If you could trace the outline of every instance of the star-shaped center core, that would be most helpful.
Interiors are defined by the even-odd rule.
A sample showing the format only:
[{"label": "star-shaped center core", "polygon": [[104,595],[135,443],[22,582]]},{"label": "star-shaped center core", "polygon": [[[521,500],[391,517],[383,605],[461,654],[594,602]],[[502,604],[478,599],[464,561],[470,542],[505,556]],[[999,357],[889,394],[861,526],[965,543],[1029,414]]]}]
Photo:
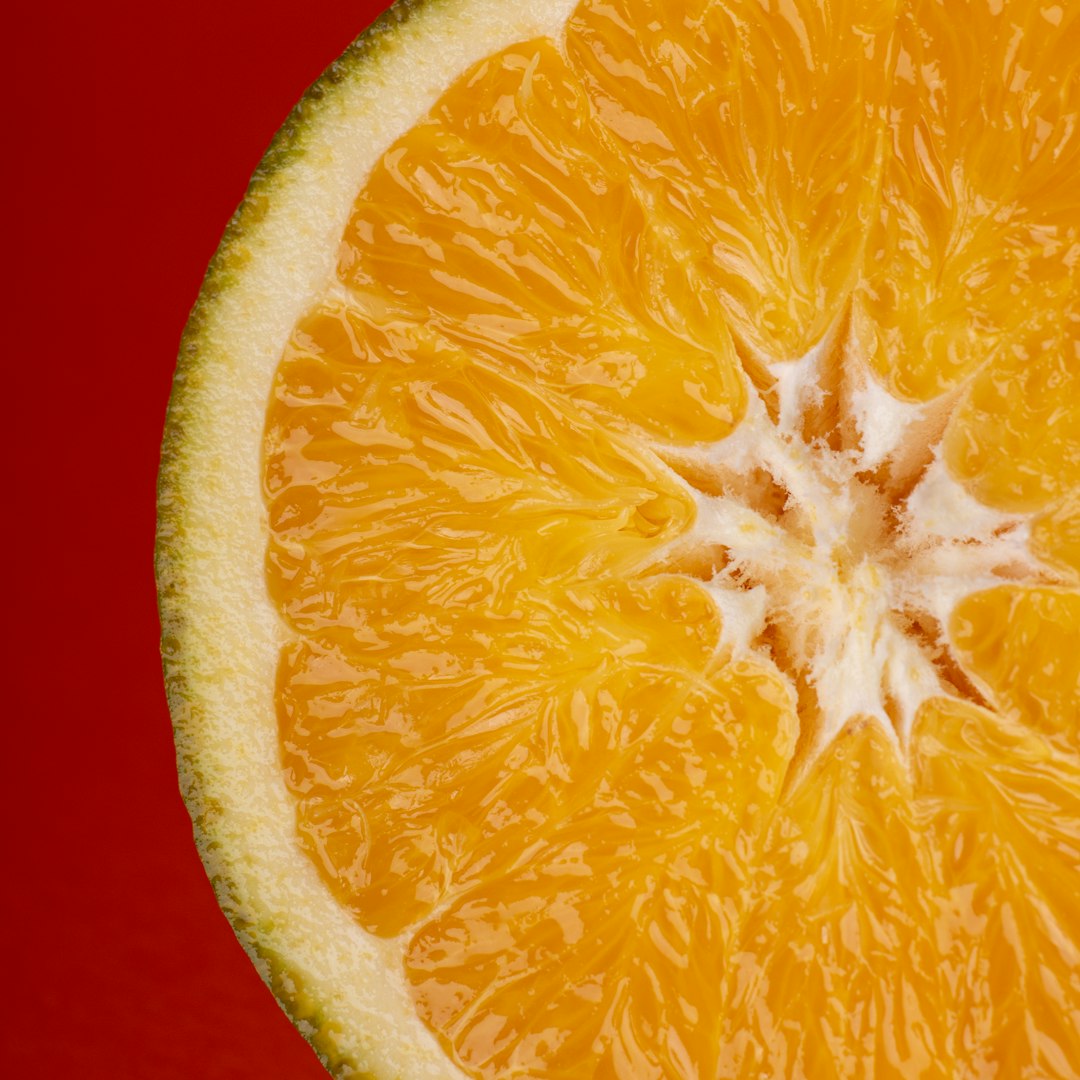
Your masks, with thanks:
[{"label": "star-shaped center core", "polygon": [[1053,583],[1058,576],[1029,550],[1027,517],[998,512],[977,502],[951,475],[942,451],[942,436],[957,397],[922,405],[894,400],[841,348],[821,346],[800,361],[761,366],[774,381],[753,388],[745,418],[731,437],[702,451],[667,454],[669,463],[694,489],[699,509],[694,529],[667,555],[704,578],[722,614],[726,644],[735,651],[769,658],[794,688],[805,730],[802,741],[811,759],[854,718],[876,719],[904,746],[922,702],[942,695],[988,705],[988,691],[966,673],[950,647],[949,622],[954,607],[965,595],[1008,582]]}]

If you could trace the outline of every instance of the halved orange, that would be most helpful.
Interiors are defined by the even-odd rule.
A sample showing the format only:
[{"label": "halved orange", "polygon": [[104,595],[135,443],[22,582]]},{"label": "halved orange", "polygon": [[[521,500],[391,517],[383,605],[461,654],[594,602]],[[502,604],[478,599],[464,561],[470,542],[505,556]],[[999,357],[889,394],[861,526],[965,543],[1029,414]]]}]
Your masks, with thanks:
[{"label": "halved orange", "polygon": [[549,0],[527,12],[510,0],[445,0],[393,9],[319,83],[274,148],[218,254],[185,339],[163,456],[158,560],[167,676],[185,795],[222,905],[274,991],[336,1076],[578,1078],[1077,1077],[1080,1044],[1080,7],[1026,0],[687,0]]}]

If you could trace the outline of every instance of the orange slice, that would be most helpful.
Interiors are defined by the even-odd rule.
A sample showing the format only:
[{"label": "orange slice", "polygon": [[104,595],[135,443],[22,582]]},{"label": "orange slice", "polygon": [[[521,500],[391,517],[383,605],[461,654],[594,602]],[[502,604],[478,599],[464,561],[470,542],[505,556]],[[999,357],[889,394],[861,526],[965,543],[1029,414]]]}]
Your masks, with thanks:
[{"label": "orange slice", "polygon": [[1080,163],[1080,11],[1039,3],[699,0],[669,10],[638,0],[551,1],[527,16],[506,0],[456,1],[391,12],[320,85],[225,241],[187,335],[164,451],[158,560],[167,675],[185,794],[223,906],[273,988],[335,1076],[484,1078],[1073,1077],[1080,1057]]}]

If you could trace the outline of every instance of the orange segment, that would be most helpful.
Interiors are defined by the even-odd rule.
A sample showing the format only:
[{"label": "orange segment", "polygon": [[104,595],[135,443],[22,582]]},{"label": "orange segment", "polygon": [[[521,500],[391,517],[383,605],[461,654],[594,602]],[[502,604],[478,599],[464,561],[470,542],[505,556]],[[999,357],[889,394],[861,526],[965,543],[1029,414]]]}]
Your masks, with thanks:
[{"label": "orange segment", "polygon": [[936,975],[937,955],[930,918],[934,903],[932,865],[919,835],[910,782],[896,748],[873,721],[855,720],[833,743],[811,771],[785,799],[770,828],[753,883],[756,898],[743,926],[738,951],[725,972],[721,1067],[715,1075],[745,1077],[774,1076],[836,1077],[859,1075],[907,1078],[956,1075],[937,1011],[945,989]]},{"label": "orange segment", "polygon": [[892,4],[854,0],[825,5],[809,0],[767,6],[751,0],[666,6],[633,0],[583,2],[568,26],[567,49],[574,67],[582,73],[594,112],[643,181],[651,215],[674,226],[674,240],[702,292],[715,292],[732,327],[752,349],[772,359],[798,358],[823,337],[842,311],[861,259],[863,237],[876,205],[881,129],[889,63]]},{"label": "orange segment", "polygon": [[740,418],[745,403],[742,380],[724,324],[700,312],[683,263],[645,214],[631,176],[591,120],[580,84],[550,42],[524,44],[487,60],[462,79],[426,122],[411,130],[384,157],[367,182],[348,225],[338,271],[372,318],[404,318],[516,374],[548,386],[628,430],[642,430],[669,443],[723,438]]},{"label": "orange segment", "polygon": [[[734,763],[765,781],[765,762],[729,730],[708,734],[741,701],[739,725],[758,720],[753,739],[769,744],[773,787],[779,784],[791,736],[787,698],[762,671],[716,667],[718,617],[693,583],[663,578],[646,583],[589,588],[527,600],[505,618],[442,610],[432,602],[409,622],[400,617],[361,650],[311,642],[286,652],[280,669],[279,710],[288,783],[298,798],[300,832],[321,869],[364,925],[381,933],[395,933],[478,881],[495,881],[518,865],[560,822],[603,800],[610,773],[651,756],[660,770],[652,784],[652,799],[663,807],[667,771],[683,772],[710,807],[718,797],[695,761],[707,752],[694,746],[698,738],[721,739]],[[692,800],[673,810],[677,816],[698,812]],[[726,809],[730,829],[750,825]],[[661,768],[666,746],[675,756]]]},{"label": "orange segment", "polygon": [[1056,754],[1038,735],[969,705],[938,700],[922,711],[914,737],[912,757],[923,827],[944,895],[933,920],[941,973],[947,992],[938,1018],[959,1064],[951,1076],[975,1077],[984,1075],[1070,1077],[1080,1056],[1080,1025],[1077,1021],[1076,996],[1080,970],[1080,929],[1076,918],[1080,871],[1080,761]]},{"label": "orange segment", "polygon": [[1074,582],[1080,575],[1080,490],[1067,493],[1060,502],[1037,517],[1033,523],[1031,546],[1045,561],[1072,572]]},{"label": "orange segment", "polygon": [[[1080,486],[1080,341],[1074,303],[1079,198],[1062,176],[1077,163],[1076,14],[1023,4],[964,6],[964,36],[942,4],[736,0],[664,7],[637,0],[586,0],[559,41],[525,41],[474,66],[381,159],[352,208],[331,288],[295,329],[277,374],[265,430],[269,594],[293,636],[277,668],[280,747],[301,841],[337,902],[368,932],[399,939],[402,985],[449,1059],[477,1078],[905,1077],[1056,1076],[1080,1055],[1077,926],[1068,901],[1078,893],[1080,608],[1059,566],[1071,564],[1073,495]],[[855,370],[864,358],[896,396],[924,400],[969,380],[955,407],[913,417]],[[939,599],[969,570],[1025,583],[969,595],[947,626]],[[762,359],[794,359],[823,342],[819,384],[811,364],[765,372]],[[971,522],[956,520],[954,478],[968,489]],[[831,338],[852,309],[855,335]]]},{"label": "orange segment", "polygon": [[1070,308],[1062,314],[1045,318],[1018,341],[1008,353],[998,355],[975,376],[945,435],[944,453],[951,470],[983,504],[1011,511],[1038,510],[1080,489],[1080,311]]},{"label": "orange segment", "polygon": [[532,847],[518,842],[520,857],[508,873],[492,873],[419,931],[407,950],[407,971],[421,1010],[456,1060],[476,1076],[667,1077],[713,1074],[716,1058],[715,1026],[719,976],[725,965],[736,913],[731,901],[745,878],[755,842],[778,795],[794,737],[788,702],[770,676],[739,664],[674,695],[624,697],[613,728],[595,718],[595,728],[609,733],[617,749],[600,775],[577,774],[587,784]]},{"label": "orange segment", "polygon": [[270,588],[295,626],[306,631],[333,629],[338,638],[361,643],[378,631],[379,620],[405,620],[405,612],[426,605],[512,613],[522,588],[591,577],[637,566],[694,520],[694,505],[663,469],[577,414],[570,404],[545,398],[451,348],[412,346],[403,358],[346,309],[326,308],[303,321],[281,366],[268,419],[266,482],[273,536],[269,554]]},{"label": "orange segment", "polygon": [[964,663],[989,691],[996,707],[1006,716],[1044,733],[1061,735],[1075,749],[1080,749],[1080,593],[1062,590],[1002,587],[974,594],[961,602],[954,610],[951,623],[951,637]]},{"label": "orange segment", "polygon": [[868,239],[864,279],[857,294],[856,311],[861,349],[889,387],[900,396],[924,401],[956,384],[988,356],[1005,350],[1014,332],[1049,303],[1060,303],[1076,286],[1070,275],[1080,238],[1080,190],[1067,179],[1080,169],[1078,13],[1074,5],[1047,5],[1038,0],[1011,2],[911,0],[898,13],[894,77],[888,106],[890,134],[881,192],[882,208]]}]

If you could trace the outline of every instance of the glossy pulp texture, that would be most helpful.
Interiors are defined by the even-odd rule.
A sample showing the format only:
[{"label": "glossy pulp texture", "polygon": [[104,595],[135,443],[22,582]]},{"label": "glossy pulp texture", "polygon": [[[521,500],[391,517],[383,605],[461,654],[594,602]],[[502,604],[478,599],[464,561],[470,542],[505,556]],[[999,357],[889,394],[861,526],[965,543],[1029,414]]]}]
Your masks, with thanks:
[{"label": "glossy pulp texture", "polygon": [[[341,247],[337,282],[292,335],[267,418],[268,586],[295,637],[281,658],[278,693],[283,759],[303,842],[337,896],[372,933],[404,936],[405,974],[419,1012],[465,1072],[479,1077],[1072,1076],[1080,1056],[1080,507],[1080,203],[1080,12],[1053,4],[808,2],[667,5],[583,2],[560,42],[530,41],[481,63],[446,92],[430,117],[389,149],[359,195]],[[897,632],[920,637],[944,690],[922,702],[908,731],[853,713],[832,740],[812,745],[822,683],[776,620],[762,622],[746,650],[727,637],[716,590],[755,596],[720,545],[688,545],[705,498],[762,478],[729,478],[703,466],[759,402],[774,421],[784,409],[774,362],[794,361],[820,343],[833,363],[800,427],[807,444],[854,461],[860,446],[845,420],[868,376],[924,413],[915,456],[892,451],[857,477],[887,525],[938,453],[967,492],[1022,532],[1040,567],[1022,574],[1004,565],[954,606],[946,625],[892,612]],[[793,493],[780,490],[771,513],[781,521]]]}]

